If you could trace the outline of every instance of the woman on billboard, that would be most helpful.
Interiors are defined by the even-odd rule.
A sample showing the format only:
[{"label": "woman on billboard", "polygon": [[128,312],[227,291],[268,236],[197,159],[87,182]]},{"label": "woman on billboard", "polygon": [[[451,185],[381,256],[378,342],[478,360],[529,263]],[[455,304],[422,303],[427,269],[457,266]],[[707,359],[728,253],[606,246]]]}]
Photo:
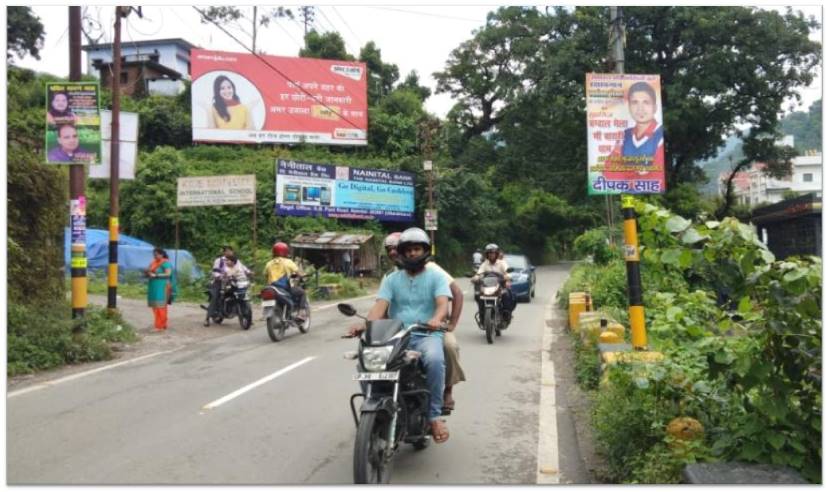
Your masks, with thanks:
[{"label": "woman on billboard", "polygon": [[251,112],[248,107],[241,103],[236,91],[235,85],[226,75],[218,75],[214,81],[213,86],[213,91],[212,106],[209,121],[210,128],[233,130],[248,130],[253,129],[253,125],[251,116]]}]

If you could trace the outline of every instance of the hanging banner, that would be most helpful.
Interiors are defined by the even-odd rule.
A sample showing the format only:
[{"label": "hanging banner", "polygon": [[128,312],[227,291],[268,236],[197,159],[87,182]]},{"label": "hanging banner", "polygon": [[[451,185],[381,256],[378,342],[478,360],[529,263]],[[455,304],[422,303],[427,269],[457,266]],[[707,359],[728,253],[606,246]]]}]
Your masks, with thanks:
[{"label": "hanging banner", "polygon": [[660,194],[666,191],[660,76],[635,74],[600,74],[587,73],[586,81],[588,160],[588,195],[639,194]]},{"label": "hanging banner", "polygon": [[192,139],[197,142],[260,143],[302,143],[334,145],[367,145],[367,67],[361,62],[260,55],[192,49],[190,58],[192,66]]},{"label": "hanging banner", "polygon": [[255,190],[256,184],[255,175],[225,175],[222,176],[179,177],[177,185],[177,207],[214,206],[255,204]]},{"label": "hanging banner", "polygon": [[317,216],[353,219],[376,219],[382,221],[395,221],[412,222],[414,213],[414,175],[406,172],[338,166],[279,159],[276,163],[276,179],[275,188],[276,200],[275,211],[276,215],[299,216]]},{"label": "hanging banner", "polygon": [[[134,180],[137,157],[139,118],[138,113],[120,112],[119,122],[120,126],[119,131],[120,153],[119,164],[119,180]],[[112,112],[105,110],[100,111],[102,140],[102,164],[89,166],[89,178],[109,179],[110,175],[111,129]]]},{"label": "hanging banner", "polygon": [[101,143],[99,105],[99,86],[97,82],[48,82],[46,86],[46,123],[45,134],[46,164],[99,164],[101,160]]}]

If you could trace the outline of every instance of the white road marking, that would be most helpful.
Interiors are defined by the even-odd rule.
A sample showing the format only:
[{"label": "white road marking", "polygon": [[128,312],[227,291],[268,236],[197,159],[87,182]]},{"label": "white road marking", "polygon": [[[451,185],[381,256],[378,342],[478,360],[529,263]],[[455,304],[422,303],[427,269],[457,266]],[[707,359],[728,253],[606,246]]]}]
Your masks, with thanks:
[{"label": "white road marking", "polygon": [[277,371],[272,374],[267,376],[241,388],[227,395],[207,404],[202,407],[202,410],[211,410],[251,390],[276,378],[316,358],[315,356],[311,356]]},{"label": "white road marking", "polygon": [[557,411],[555,398],[556,384],[553,360],[551,356],[550,349],[557,336],[546,321],[553,317],[554,299],[547,304],[544,319],[541,358],[541,372],[538,451],[537,456],[537,484],[560,484],[559,440],[557,430]]},{"label": "white road marking", "polygon": [[91,370],[38,384],[19,390],[7,393],[7,398],[10,398],[52,386],[77,379],[108,370],[121,366],[172,352],[179,349],[170,350],[153,353]]},{"label": "white road marking", "polygon": [[[364,296],[355,298],[347,299],[343,299],[342,302],[347,302],[360,300],[369,298],[376,297],[376,293],[371,294]],[[337,306],[339,303],[330,304],[314,308],[312,306],[312,311],[317,311]]]}]

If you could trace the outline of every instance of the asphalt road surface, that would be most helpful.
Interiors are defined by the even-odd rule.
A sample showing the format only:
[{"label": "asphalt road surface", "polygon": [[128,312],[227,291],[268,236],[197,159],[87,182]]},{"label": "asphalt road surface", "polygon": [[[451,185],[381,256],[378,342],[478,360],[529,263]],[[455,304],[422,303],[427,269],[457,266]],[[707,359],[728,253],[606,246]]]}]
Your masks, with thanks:
[{"label": "asphalt road surface", "polygon": [[[279,344],[270,341],[256,311],[254,328],[244,333],[237,326],[211,327],[212,338],[178,338],[174,317],[170,334],[145,336],[149,347],[116,361],[93,365],[91,370],[74,369],[70,376],[11,385],[7,398],[7,481],[13,484],[352,484],[352,452],[355,430],[347,399],[357,388],[352,379],[355,363],[342,357],[343,352],[356,348],[356,341],[339,338],[351,320],[339,314],[332,302],[314,305],[311,331],[304,335],[294,330]],[[531,303],[519,303],[512,325],[490,346],[472,319],[476,308],[468,278],[457,279],[466,294],[463,316],[456,333],[461,349],[461,361],[469,380],[455,387],[456,409],[447,421],[451,436],[445,444],[433,444],[422,452],[405,445],[396,456],[392,484],[535,484],[543,467],[546,475],[576,478],[575,459],[561,459],[558,447],[570,448],[566,432],[556,428],[554,397],[541,407],[542,383],[542,362],[549,307],[570,266],[538,267],[536,297]],[[372,296],[351,301],[363,315],[373,302]],[[192,309],[192,330],[196,330],[201,320],[196,309]],[[544,463],[539,463],[539,433],[546,436],[541,444]]]}]

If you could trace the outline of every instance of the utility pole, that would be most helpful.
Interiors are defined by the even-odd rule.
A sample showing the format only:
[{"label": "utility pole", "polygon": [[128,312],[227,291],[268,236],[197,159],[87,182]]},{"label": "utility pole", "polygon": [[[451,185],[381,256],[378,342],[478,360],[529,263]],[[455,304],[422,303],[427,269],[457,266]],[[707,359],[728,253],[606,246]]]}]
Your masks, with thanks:
[{"label": "utility pole", "polygon": [[119,222],[119,198],[120,130],[120,102],[121,46],[121,17],[126,17],[129,12],[129,7],[115,6],[115,13],[113,56],[113,70],[111,82],[112,98],[110,163],[110,203],[109,236],[108,291],[108,301],[107,306],[110,311],[117,310],[118,260]]},{"label": "utility pole", "polygon": [[313,23],[314,13],[314,6],[301,6],[300,9],[300,14],[303,20],[304,28],[304,36],[306,37],[308,33],[308,26]]},{"label": "utility pole", "polygon": [[[81,221],[79,225],[81,241],[71,244],[71,265],[72,318],[84,318],[87,301],[87,264],[85,234],[85,221]],[[81,43],[82,19],[80,6],[69,6],[69,81],[81,81]],[[69,185],[70,209],[75,209],[72,213],[78,212],[85,215],[85,168],[83,164],[71,164],[69,172]]]},{"label": "utility pole", "polygon": [[[624,223],[624,252],[628,281],[629,313],[633,350],[646,350],[647,342],[640,270],[639,246],[637,234],[636,214],[634,207],[634,198],[630,195],[621,195],[621,206]],[[610,7],[612,51],[615,68],[615,73],[624,74],[624,48],[625,34],[622,11],[621,7]]]},{"label": "utility pole", "polygon": [[252,34],[252,50],[255,55],[256,51],[257,28],[257,6],[253,5],[253,11]]},{"label": "utility pole", "polygon": [[[424,133],[423,138],[423,145],[425,161],[424,162],[424,169],[428,174],[428,210],[434,210],[433,191],[434,184],[432,155],[431,136],[432,130],[430,121],[423,122],[423,129]],[[436,255],[435,233],[434,229],[430,229],[431,251],[432,256]]]}]

